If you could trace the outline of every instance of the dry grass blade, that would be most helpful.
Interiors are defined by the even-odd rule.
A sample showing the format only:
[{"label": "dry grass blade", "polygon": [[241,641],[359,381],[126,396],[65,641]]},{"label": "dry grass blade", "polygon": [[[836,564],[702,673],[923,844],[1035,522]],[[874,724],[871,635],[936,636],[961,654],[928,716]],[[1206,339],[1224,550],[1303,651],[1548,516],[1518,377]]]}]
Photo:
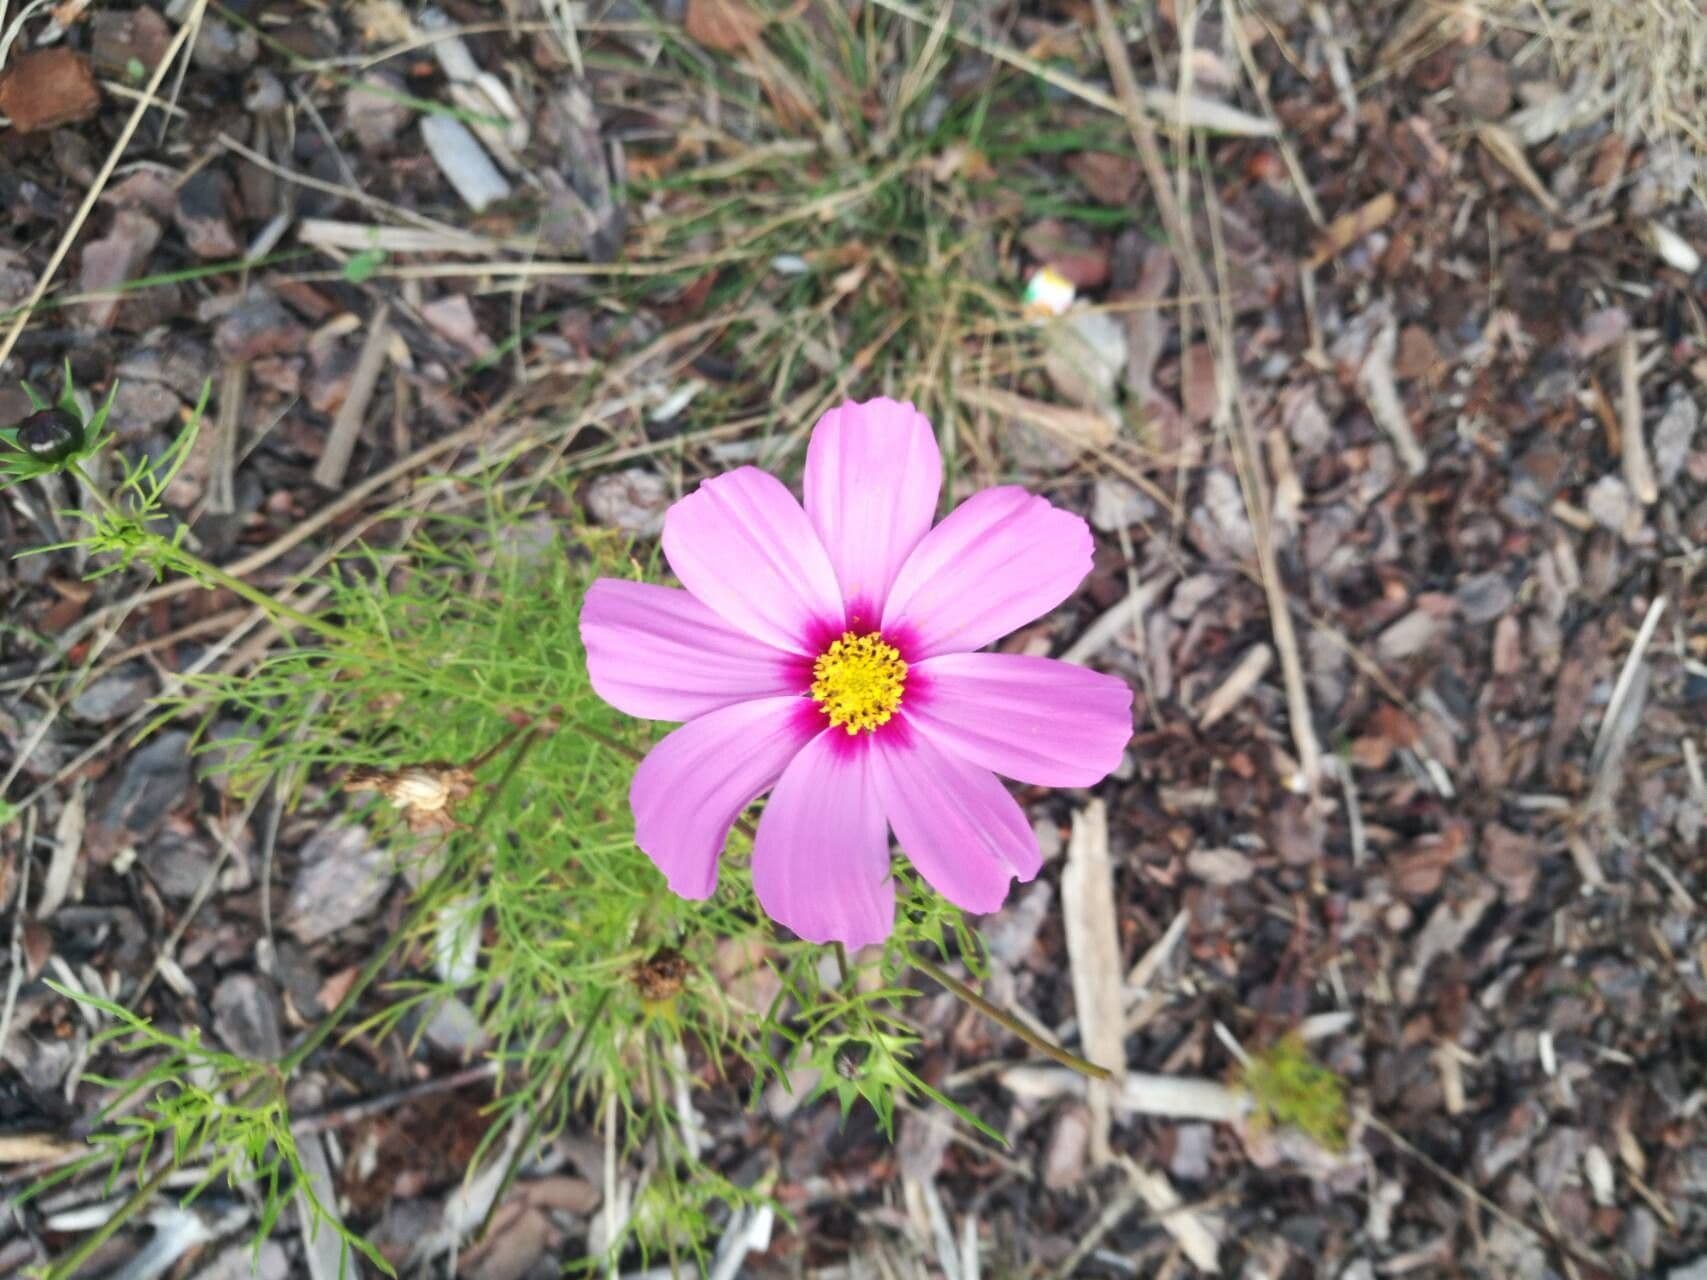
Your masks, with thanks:
[{"label": "dry grass blade", "polygon": [[[1252,114],[1213,99],[1154,86],[1136,87],[1133,100],[1142,111],[1175,129],[1202,129],[1230,136],[1271,137],[1279,133],[1278,125],[1270,119]],[[1128,109],[1121,97],[1111,97],[1098,87],[1000,42],[951,26],[947,33],[958,42],[1101,109],[1119,115]],[[903,0],[874,0],[879,5],[923,27],[935,29],[938,20]]]},{"label": "dry grass blade", "polygon": [[1357,382],[1372,415],[1392,441],[1401,461],[1411,475],[1420,476],[1427,468],[1427,456],[1411,425],[1409,416],[1399,392],[1393,363],[1397,348],[1398,325],[1390,318],[1377,334],[1359,371]]},{"label": "dry grass blade", "polygon": [[1591,771],[1598,771],[1603,763],[1613,728],[1630,694],[1668,603],[1668,598],[1664,595],[1655,598],[1649,607],[1631,649],[1617,679],[1600,724],[1590,761]]},{"label": "dry grass blade", "polygon": [[1175,580],[1173,572],[1166,570],[1129,592],[1096,619],[1061,656],[1063,661],[1079,664],[1088,662],[1125,631],[1137,634],[1145,614]]},{"label": "dry grass blade", "polygon": [[[1609,3],[1604,0],[1485,0],[1474,8],[1494,21],[1538,32],[1549,45],[1561,78],[1594,103],[1591,115],[1611,112],[1621,128],[1643,134],[1663,163],[1676,154],[1707,163],[1707,131],[1701,124],[1707,113],[1707,9],[1696,0],[1635,0],[1629,3]],[[1698,163],[1693,180],[1697,193],[1707,199],[1707,167]]]},{"label": "dry grass blade", "polygon": [[1205,730],[1211,728],[1233,710],[1256,686],[1272,665],[1274,656],[1273,651],[1268,644],[1258,644],[1249,649],[1217,688],[1205,700],[1199,716],[1199,728]]},{"label": "dry grass blade", "polygon": [[1533,168],[1518,141],[1509,131],[1495,124],[1483,122],[1477,125],[1477,137],[1490,154],[1513,175],[1546,211],[1553,216],[1562,216],[1563,209]]},{"label": "dry grass blade", "polygon": [[1640,722],[1641,711],[1646,697],[1650,671],[1646,657],[1668,602],[1667,597],[1659,596],[1651,604],[1615,684],[1599,726],[1590,759],[1590,770],[1593,780],[1586,808],[1591,812],[1602,811],[1609,805],[1620,774],[1619,766]]},{"label": "dry grass blade", "polygon": [[[1240,428],[1235,438],[1241,485],[1251,513],[1259,574],[1269,608],[1271,628],[1281,663],[1291,731],[1299,754],[1299,776],[1291,782],[1299,792],[1314,796],[1319,788],[1322,754],[1310,712],[1303,664],[1273,544],[1268,493],[1260,456],[1237,394],[1237,371],[1226,317],[1222,309],[1205,302],[1216,314],[1207,315],[1204,327],[1216,362],[1223,412],[1232,411]],[[1173,191],[1154,126],[1142,109],[1140,91],[1118,27],[1106,0],[1094,0],[1099,38],[1159,216],[1175,252],[1189,293],[1199,299],[1217,300],[1220,296],[1194,249],[1194,238]]]},{"label": "dry grass blade", "polygon": [[1091,411],[1037,400],[984,384],[972,384],[962,389],[962,401],[1038,428],[1077,447],[1090,448],[1109,445],[1115,437],[1115,425],[1104,415]]}]

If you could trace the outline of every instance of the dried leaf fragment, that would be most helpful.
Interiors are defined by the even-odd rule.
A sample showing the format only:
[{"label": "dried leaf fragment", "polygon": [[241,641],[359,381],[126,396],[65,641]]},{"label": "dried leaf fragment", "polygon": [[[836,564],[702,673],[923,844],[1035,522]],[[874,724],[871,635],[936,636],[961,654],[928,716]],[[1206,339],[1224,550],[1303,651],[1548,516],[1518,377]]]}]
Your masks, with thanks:
[{"label": "dried leaf fragment", "polygon": [[457,825],[450,809],[473,792],[475,780],[471,771],[463,767],[444,763],[427,763],[407,766],[394,770],[364,767],[352,770],[344,784],[347,791],[374,791],[381,794],[403,812],[410,829],[418,833],[453,830]]},{"label": "dried leaf fragment", "polygon": [[1372,232],[1383,226],[1393,218],[1398,208],[1397,199],[1393,192],[1387,190],[1359,207],[1333,219],[1324,231],[1317,248],[1309,260],[1309,265],[1316,268],[1323,265]]},{"label": "dried leaf fragment", "polygon": [[631,971],[631,977],[643,1000],[649,1003],[661,1003],[672,999],[681,992],[692,970],[691,964],[681,952],[673,948],[665,947],[635,965]]},{"label": "dried leaf fragment", "polygon": [[20,134],[44,130],[88,119],[98,111],[102,97],[86,57],[66,47],[53,47],[24,54],[11,63],[0,77],[0,113],[11,119],[12,127]]},{"label": "dried leaf fragment", "polygon": [[688,36],[706,48],[725,53],[739,53],[759,40],[767,23],[767,19],[741,0],[689,0],[684,20],[684,30]]}]

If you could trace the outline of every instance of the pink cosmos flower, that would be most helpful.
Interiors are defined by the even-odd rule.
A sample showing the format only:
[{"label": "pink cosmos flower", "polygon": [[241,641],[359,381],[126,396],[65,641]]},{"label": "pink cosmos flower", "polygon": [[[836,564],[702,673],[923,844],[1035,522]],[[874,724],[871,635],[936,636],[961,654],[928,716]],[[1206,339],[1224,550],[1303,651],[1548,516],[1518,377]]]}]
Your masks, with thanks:
[{"label": "pink cosmos flower", "polygon": [[1120,680],[1052,659],[976,651],[1067,600],[1091,567],[1092,538],[1084,521],[1015,486],[990,488],[970,497],[933,528],[942,464],[931,425],[911,404],[879,399],[831,409],[814,428],[807,454],[804,509],[777,478],[750,466],[705,481],[666,513],[662,549],[685,590],[603,578],[588,591],[580,623],[593,688],[611,705],[635,717],[685,722],[661,741],[638,768],[630,791],[638,844],[684,898],[707,898],[733,821],[762,793],[772,792],[757,829],[751,876],[762,908],[806,940],[864,945],[887,937],[895,916],[889,830],[928,884],[964,910],[983,914],[1003,904],[1013,878],[1033,879],[1042,862],[1030,823],[996,774],[1041,786],[1090,787],[1115,768],[1132,733],[1130,689]]}]

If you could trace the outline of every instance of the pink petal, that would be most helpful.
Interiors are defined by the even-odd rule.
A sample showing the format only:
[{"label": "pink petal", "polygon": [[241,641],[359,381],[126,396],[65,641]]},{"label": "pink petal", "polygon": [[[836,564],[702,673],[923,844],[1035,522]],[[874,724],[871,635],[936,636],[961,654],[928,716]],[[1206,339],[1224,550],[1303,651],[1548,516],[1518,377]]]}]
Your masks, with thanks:
[{"label": "pink petal", "polygon": [[666,514],[661,544],[671,567],[691,593],[736,628],[775,647],[802,654],[815,654],[827,623],[839,627],[843,616],[842,600],[829,557],[801,507],[778,479],[751,466],[702,481],[698,489],[673,505]]},{"label": "pink petal", "polygon": [[1069,596],[1091,568],[1092,537],[1085,521],[1016,486],[985,489],[966,500],[919,543],[898,573],[885,606],[882,630],[907,637],[909,656],[976,650],[1053,609]]},{"label": "pink petal", "polygon": [[903,852],[933,888],[962,909],[975,913],[993,912],[1004,903],[1015,874],[1023,881],[1034,878],[1042,864],[1037,840],[1019,805],[993,773],[947,753],[919,731],[877,734],[873,753],[878,796]]},{"label": "pink petal", "polygon": [[752,858],[753,885],[760,903],[769,916],[811,942],[839,941],[853,948],[884,940],[892,930],[895,905],[886,823],[873,786],[869,744],[854,743],[840,730],[825,730],[810,742],[786,768],[761,816]]},{"label": "pink petal", "polygon": [[942,459],[930,424],[912,404],[881,398],[859,403],[849,401],[825,413],[813,430],[808,450],[804,481],[806,510],[832,560],[850,616],[849,626],[859,626],[853,615],[862,614],[868,628],[879,620],[888,590],[905,559],[931,527],[940,488]]},{"label": "pink petal", "polygon": [[910,671],[906,712],[909,722],[949,751],[973,763],[1025,783],[1044,786],[1092,786],[1113,771],[1132,735],[1132,689],[1118,678],[1047,658],[990,653],[940,655],[918,664]]},{"label": "pink petal", "polygon": [[684,722],[734,702],[803,692],[811,677],[801,658],[770,647],[733,628],[684,590],[611,578],[597,580],[587,591],[579,625],[593,688],[601,698],[629,716]]},{"label": "pink petal", "polygon": [[706,898],[713,892],[717,877],[717,861],[736,817],[780,776],[817,728],[800,714],[801,700],[792,696],[738,703],[694,719],[669,734],[650,751],[636,771],[630,791],[636,842],[665,875],[671,889],[685,898]]}]

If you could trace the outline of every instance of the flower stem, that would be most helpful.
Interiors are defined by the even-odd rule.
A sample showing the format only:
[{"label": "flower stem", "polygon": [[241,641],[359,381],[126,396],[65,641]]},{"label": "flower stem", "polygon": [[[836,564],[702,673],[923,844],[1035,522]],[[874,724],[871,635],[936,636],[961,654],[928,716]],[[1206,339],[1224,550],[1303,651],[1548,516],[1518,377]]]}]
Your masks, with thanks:
[{"label": "flower stem", "polygon": [[149,531],[134,517],[126,514],[98,486],[80,463],[74,462],[68,468],[82,483],[94,500],[111,519],[137,528],[146,543],[145,557],[160,567],[169,567],[205,585],[216,584],[261,609],[276,622],[288,622],[340,643],[348,643],[349,639],[343,628],[298,610],[189,551],[171,540]]},{"label": "flower stem", "polygon": [[552,1077],[550,1085],[544,1090],[545,1100],[535,1107],[529,1123],[506,1168],[486,1213],[472,1238],[476,1243],[484,1239],[507,1192],[513,1183],[522,1164],[543,1126],[552,1094],[565,1087],[610,999],[612,989],[606,988],[600,994],[570,1050]]},{"label": "flower stem", "polygon": [[109,1239],[152,1200],[175,1167],[176,1161],[168,1160],[111,1214],[108,1219],[46,1273],[43,1280],[63,1280],[76,1274],[87,1260]]},{"label": "flower stem", "polygon": [[970,987],[926,958],[913,954],[908,956],[910,963],[958,999],[1004,1027],[1032,1047],[1053,1060],[1091,1079],[1106,1080],[1111,1078],[1111,1071],[1076,1055],[1033,1030],[1021,1021],[984,998]]}]

